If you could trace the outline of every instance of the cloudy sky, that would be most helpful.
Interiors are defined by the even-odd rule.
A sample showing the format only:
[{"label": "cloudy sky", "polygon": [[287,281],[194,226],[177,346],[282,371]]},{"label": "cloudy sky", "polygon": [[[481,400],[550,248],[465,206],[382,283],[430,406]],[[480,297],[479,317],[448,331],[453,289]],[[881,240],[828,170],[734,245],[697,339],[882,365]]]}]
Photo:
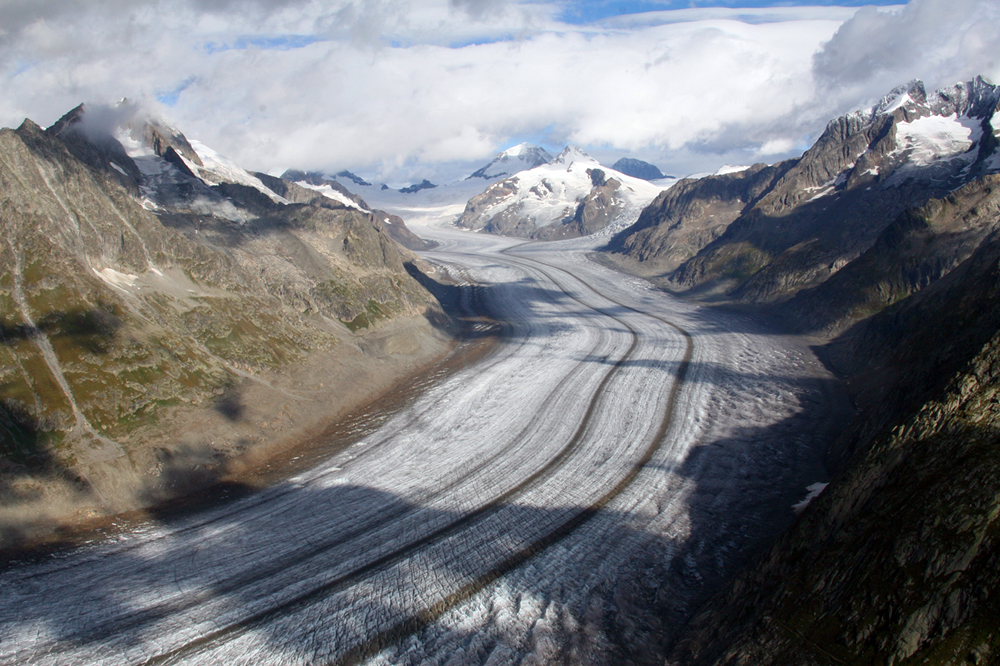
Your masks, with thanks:
[{"label": "cloudy sky", "polygon": [[286,168],[350,170],[397,186],[426,177],[441,183],[486,162],[495,152],[525,140],[556,150],[575,143],[608,164],[625,155],[645,159],[678,176],[723,165],[772,161],[803,152],[832,117],[875,101],[895,86],[920,77],[931,89],[981,74],[1000,82],[1000,0],[923,0],[863,7],[856,0],[770,1],[762,0],[245,0],[0,0],[0,125],[16,127],[26,116],[45,126],[80,102],[98,104],[145,97],[181,130],[252,169],[275,172]]}]

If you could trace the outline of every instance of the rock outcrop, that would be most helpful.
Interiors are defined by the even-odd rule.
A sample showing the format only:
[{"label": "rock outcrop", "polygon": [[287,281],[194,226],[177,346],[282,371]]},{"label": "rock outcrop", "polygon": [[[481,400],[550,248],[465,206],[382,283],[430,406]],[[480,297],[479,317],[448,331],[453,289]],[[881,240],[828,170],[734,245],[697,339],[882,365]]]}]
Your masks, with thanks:
[{"label": "rock outcrop", "polygon": [[620,158],[612,167],[613,169],[630,176],[646,180],[655,180],[662,179],[666,177],[655,165],[644,161],[633,158]]}]

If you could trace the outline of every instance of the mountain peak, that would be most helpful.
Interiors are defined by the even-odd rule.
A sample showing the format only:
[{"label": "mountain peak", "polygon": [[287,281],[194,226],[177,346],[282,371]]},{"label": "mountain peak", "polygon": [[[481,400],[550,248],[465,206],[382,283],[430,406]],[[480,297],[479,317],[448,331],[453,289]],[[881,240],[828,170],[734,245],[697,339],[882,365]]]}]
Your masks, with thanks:
[{"label": "mountain peak", "polygon": [[549,163],[554,159],[549,153],[539,146],[525,142],[507,149],[496,155],[490,163],[470,175],[467,179],[475,178],[496,179],[511,175],[515,173]]},{"label": "mountain peak", "polygon": [[552,162],[562,164],[569,166],[575,162],[586,162],[595,164],[599,164],[597,160],[592,157],[576,146],[571,145],[566,147]]},{"label": "mountain peak", "polygon": [[618,160],[611,168],[623,174],[649,181],[661,179],[665,177],[658,167],[650,163],[633,158],[623,157]]},{"label": "mountain peak", "polygon": [[902,107],[911,102],[918,104],[922,104],[926,103],[927,95],[923,82],[919,79],[915,79],[906,84],[898,86],[893,89],[878,102],[871,110],[871,116],[874,117],[881,114],[891,113],[898,108]]}]

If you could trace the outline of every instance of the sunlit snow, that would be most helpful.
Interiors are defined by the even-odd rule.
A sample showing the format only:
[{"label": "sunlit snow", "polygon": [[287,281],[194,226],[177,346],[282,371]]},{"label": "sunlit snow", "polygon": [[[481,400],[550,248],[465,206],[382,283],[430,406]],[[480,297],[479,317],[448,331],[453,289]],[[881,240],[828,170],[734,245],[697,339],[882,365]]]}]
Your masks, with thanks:
[{"label": "sunlit snow", "polygon": [[592,176],[594,170],[601,170],[607,180],[614,179],[623,184],[615,195],[622,198],[623,210],[618,221],[624,218],[634,221],[639,211],[660,193],[663,188],[647,181],[631,177],[604,166],[578,148],[568,147],[550,163],[520,172],[504,181],[492,185],[491,189],[500,188],[505,183],[513,183],[514,191],[483,211],[480,217],[488,219],[508,208],[516,207],[519,216],[531,220],[537,228],[558,224],[574,213],[578,204],[588,196],[594,187]]},{"label": "sunlit snow", "polygon": [[946,117],[932,115],[919,118],[911,122],[899,122],[896,127],[896,139],[899,150],[904,151],[909,162],[916,166],[927,166],[939,160],[954,158],[967,152],[982,136],[981,120],[953,114]]},{"label": "sunlit snow", "polygon": [[370,211],[327,184],[321,185],[316,185],[307,181],[296,181],[296,184],[304,188],[315,191],[330,199],[343,205],[367,213]]},{"label": "sunlit snow", "polygon": [[189,140],[189,142],[205,166],[201,167],[185,159],[185,163],[194,173],[207,182],[214,184],[221,182],[228,182],[252,187],[263,193],[277,203],[288,204],[287,200],[281,197],[268,188],[257,178],[228,158],[196,140]]}]

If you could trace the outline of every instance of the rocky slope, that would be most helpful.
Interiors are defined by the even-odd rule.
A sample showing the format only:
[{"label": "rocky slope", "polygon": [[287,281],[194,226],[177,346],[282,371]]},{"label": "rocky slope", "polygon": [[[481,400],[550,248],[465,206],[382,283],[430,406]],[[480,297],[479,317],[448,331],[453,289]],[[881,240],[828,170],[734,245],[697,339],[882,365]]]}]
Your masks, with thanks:
[{"label": "rocky slope", "polygon": [[[416,259],[394,243],[380,217],[347,205],[296,203],[162,123],[138,119],[110,134],[89,127],[81,107],[45,131],[27,119],[18,130],[0,130],[0,267],[0,519],[5,539],[19,534],[13,524],[41,526],[44,517],[113,513],[169,496],[189,471],[209,480],[231,457],[277,435],[274,428],[250,426],[244,401],[261,382],[301,363],[356,362],[361,333],[407,318],[416,322],[439,306],[406,269]],[[303,400],[271,397],[253,414],[262,420],[308,411]],[[305,199],[306,194],[283,180],[282,192]],[[357,394],[363,398],[369,387],[358,385]]]},{"label": "rocky slope", "polygon": [[1000,634],[996,620],[1000,615],[1000,408],[1000,317],[995,306],[1000,295],[1000,234],[994,229],[971,255],[942,280],[880,312],[865,323],[863,332],[837,340],[841,358],[860,370],[853,377],[860,404],[868,406],[845,432],[833,453],[849,461],[844,470],[807,509],[795,526],[697,614],[666,660],[671,664],[949,664],[992,663],[1000,657]]},{"label": "rocky slope", "polygon": [[319,173],[288,170],[279,179],[260,173],[254,174],[271,189],[295,203],[304,203],[316,206],[337,209],[347,206],[375,216],[382,220],[386,230],[393,239],[404,247],[413,250],[430,249],[434,244],[424,240],[409,230],[402,218],[371,206],[360,196],[351,192],[335,179],[328,178]]},{"label": "rocky slope", "polygon": [[456,224],[461,227],[498,234],[548,240],[588,235],[614,224],[629,224],[643,207],[659,193],[659,188],[645,181],[628,176],[602,166],[595,160],[578,149],[569,147],[549,163],[522,172],[494,183],[485,192],[470,199]]},{"label": "rocky slope", "polygon": [[806,289],[817,287],[871,247],[882,232],[900,214],[1000,169],[998,130],[992,122],[1000,101],[1000,89],[979,78],[929,95],[919,81],[894,90],[876,106],[833,120],[815,144],[801,158],[769,166],[759,165],[743,172],[680,182],[653,202],[636,224],[613,239],[607,248],[621,264],[646,275],[659,277],[672,289],[751,303],[781,302]]}]

